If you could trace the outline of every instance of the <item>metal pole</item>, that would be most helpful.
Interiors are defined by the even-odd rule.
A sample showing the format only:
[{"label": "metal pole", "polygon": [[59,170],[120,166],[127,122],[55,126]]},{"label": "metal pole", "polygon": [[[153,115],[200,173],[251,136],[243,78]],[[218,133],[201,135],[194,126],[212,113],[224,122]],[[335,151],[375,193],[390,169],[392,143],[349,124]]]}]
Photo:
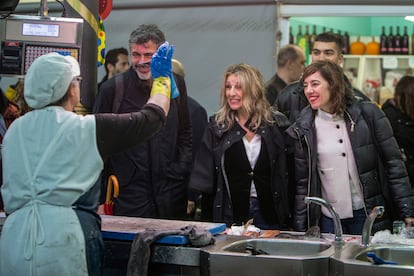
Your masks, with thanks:
[{"label": "metal pole", "polygon": [[41,1],[38,14],[39,16],[48,17],[48,13],[47,0],[41,0]]},{"label": "metal pole", "polygon": [[[81,107],[76,109],[77,112],[82,113],[91,113],[97,90],[97,45],[98,41],[97,34],[88,22],[84,20],[81,50],[81,65],[80,67],[83,80],[81,84]],[[95,0],[80,0],[89,10],[95,19],[98,20],[99,1]],[[78,18],[82,18],[82,16],[78,13],[65,1],[65,8],[67,13],[67,17]]]}]

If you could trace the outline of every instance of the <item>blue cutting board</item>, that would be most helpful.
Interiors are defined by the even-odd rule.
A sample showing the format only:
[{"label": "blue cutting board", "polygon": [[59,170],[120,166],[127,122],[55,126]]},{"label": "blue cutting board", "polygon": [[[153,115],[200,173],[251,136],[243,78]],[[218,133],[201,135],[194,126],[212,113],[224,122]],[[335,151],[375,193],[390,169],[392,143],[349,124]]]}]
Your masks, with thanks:
[{"label": "blue cutting board", "polygon": [[[195,225],[199,229],[206,229],[213,235],[226,231],[226,225],[223,223],[215,223],[192,221],[171,220],[143,218],[133,217],[115,216],[101,215],[102,221],[102,234],[104,239],[113,239],[118,240],[133,241],[136,234],[148,230],[177,230],[190,225]],[[157,240],[156,243],[175,245],[184,245],[189,243],[189,242],[186,236],[178,235],[169,235]]]}]

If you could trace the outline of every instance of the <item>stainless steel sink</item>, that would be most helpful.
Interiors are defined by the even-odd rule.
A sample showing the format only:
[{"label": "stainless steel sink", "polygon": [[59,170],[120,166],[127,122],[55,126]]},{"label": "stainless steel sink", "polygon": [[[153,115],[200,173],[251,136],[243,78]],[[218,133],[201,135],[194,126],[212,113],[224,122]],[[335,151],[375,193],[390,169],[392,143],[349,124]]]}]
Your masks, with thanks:
[{"label": "stainless steel sink", "polygon": [[229,235],[224,243],[218,240],[214,246],[200,255],[200,263],[206,264],[204,274],[207,275],[231,275],[236,273],[238,276],[247,275],[304,275],[327,276],[329,265],[329,256],[335,253],[331,241],[327,241],[322,239],[308,240],[301,239],[298,234],[298,239],[281,239],[239,238],[228,242]]},{"label": "stainless steel sink", "polygon": [[[396,275],[400,276],[407,275],[414,275],[414,246],[410,246],[394,244],[377,244],[371,245],[367,248],[361,248],[358,243],[348,243],[350,244],[345,244],[341,250],[337,250],[330,258],[329,271],[330,275],[364,275],[368,273],[375,276]],[[377,256],[384,260],[395,262],[398,264],[374,264],[368,259],[367,254],[369,252],[373,252]]]},{"label": "stainless steel sink", "polygon": [[395,246],[391,247],[387,246],[389,247],[385,247],[369,248],[364,250],[356,255],[355,259],[360,261],[371,262],[368,258],[367,255],[368,252],[373,252],[377,256],[384,260],[394,262],[398,265],[409,266],[414,266],[414,246]]},{"label": "stainless steel sink", "polygon": [[253,255],[269,255],[290,257],[311,256],[316,256],[322,252],[328,249],[332,246],[332,243],[324,241],[300,240],[267,239],[249,239],[247,240],[237,241],[222,248],[222,250],[232,252],[245,253]]}]

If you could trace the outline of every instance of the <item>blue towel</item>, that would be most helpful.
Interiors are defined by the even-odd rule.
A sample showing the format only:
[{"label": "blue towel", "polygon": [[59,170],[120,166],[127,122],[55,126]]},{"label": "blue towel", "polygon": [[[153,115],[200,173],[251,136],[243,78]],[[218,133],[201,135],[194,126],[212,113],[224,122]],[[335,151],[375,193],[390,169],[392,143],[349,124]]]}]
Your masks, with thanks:
[{"label": "blue towel", "polygon": [[366,255],[369,260],[374,264],[378,265],[385,264],[397,265],[397,262],[385,260],[376,255],[374,252],[367,252]]}]

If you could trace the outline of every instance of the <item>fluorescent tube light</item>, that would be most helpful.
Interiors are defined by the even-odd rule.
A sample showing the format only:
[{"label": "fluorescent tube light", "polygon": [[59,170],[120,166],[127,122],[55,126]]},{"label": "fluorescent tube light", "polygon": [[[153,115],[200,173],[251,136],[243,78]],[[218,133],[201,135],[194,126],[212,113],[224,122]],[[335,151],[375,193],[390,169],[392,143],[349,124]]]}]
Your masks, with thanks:
[{"label": "fluorescent tube light", "polygon": [[414,16],[405,16],[405,20],[414,22]]}]

